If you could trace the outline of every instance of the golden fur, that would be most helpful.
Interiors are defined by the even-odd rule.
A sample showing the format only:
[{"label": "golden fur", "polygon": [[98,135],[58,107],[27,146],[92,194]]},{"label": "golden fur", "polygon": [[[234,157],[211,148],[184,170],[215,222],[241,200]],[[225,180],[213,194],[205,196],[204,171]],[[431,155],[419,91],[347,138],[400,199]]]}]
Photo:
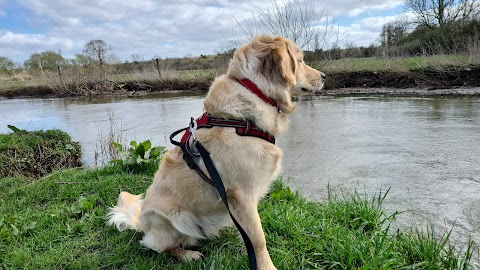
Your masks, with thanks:
[{"label": "golden fur", "polygon": [[[231,224],[231,219],[216,190],[202,179],[196,172],[188,167],[182,157],[182,152],[179,147],[175,147],[167,153],[154,177],[153,182],[146,192],[145,198],[125,192],[121,192],[117,205],[108,213],[109,223],[121,230],[128,229],[135,229],[145,233],[141,245],[160,252],[169,251],[182,261],[195,260],[203,257],[200,252],[183,249],[196,243],[198,239],[217,235],[220,229]],[[215,79],[204,101],[204,109],[213,116],[219,118],[249,120],[254,122],[259,128],[276,136],[286,132],[288,125],[288,115],[294,111],[295,105],[291,100],[291,91],[300,90],[313,92],[322,89],[324,74],[310,67],[303,62],[303,53],[292,41],[282,37],[260,36],[237,49],[229,65],[227,73]],[[280,170],[282,153],[280,148],[262,139],[237,135],[234,128],[214,127],[210,129],[200,129],[196,132],[198,139],[210,153],[224,184],[232,213],[247,233],[253,244],[257,259],[258,269],[276,269],[270,258],[257,209],[258,202],[267,191]],[[247,77],[259,87],[264,94],[277,102],[280,110],[263,101],[236,81]],[[198,160],[200,167],[206,172],[203,162]]]}]

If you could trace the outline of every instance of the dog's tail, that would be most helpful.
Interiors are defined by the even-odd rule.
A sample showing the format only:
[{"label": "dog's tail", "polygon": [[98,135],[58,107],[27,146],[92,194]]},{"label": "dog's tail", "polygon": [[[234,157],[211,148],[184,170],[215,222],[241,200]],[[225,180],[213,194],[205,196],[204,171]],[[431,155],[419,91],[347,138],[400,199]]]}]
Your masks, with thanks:
[{"label": "dog's tail", "polygon": [[121,192],[119,196],[118,201],[116,206],[111,208],[110,211],[106,216],[108,225],[114,225],[119,231],[123,231],[127,229],[140,230],[140,214],[143,201],[142,195],[134,195],[127,192]]}]

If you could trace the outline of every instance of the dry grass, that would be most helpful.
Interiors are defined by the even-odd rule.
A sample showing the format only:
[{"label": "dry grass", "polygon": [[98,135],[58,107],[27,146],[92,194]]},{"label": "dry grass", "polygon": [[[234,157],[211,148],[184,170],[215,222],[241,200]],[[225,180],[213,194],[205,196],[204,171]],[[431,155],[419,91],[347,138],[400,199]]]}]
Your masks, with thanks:
[{"label": "dry grass", "polygon": [[93,167],[101,167],[107,164],[110,160],[119,159],[120,157],[119,153],[113,145],[113,142],[119,143],[125,146],[127,141],[123,130],[123,126],[121,121],[119,122],[114,120],[113,113],[109,113],[109,129],[107,133],[99,132],[97,141],[95,147]]}]

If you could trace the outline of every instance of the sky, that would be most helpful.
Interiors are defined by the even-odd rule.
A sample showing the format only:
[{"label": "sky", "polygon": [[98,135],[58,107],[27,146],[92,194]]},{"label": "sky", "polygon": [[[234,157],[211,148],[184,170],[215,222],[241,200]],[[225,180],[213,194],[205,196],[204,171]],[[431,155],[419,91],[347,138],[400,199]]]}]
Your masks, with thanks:
[{"label": "sky", "polygon": [[[273,0],[94,0],[0,0],[0,56],[5,56],[18,63],[23,63],[31,54],[52,50],[60,53],[67,59],[74,58],[75,54],[81,53],[86,42],[93,39],[101,39],[111,46],[113,52],[120,61],[132,61],[132,55],[148,60],[158,56],[162,58],[207,55],[219,53],[233,36],[238,36],[238,25],[247,25],[243,20],[248,20],[271,7]],[[351,44],[358,46],[367,46],[377,41],[383,25],[401,15],[403,0],[360,0],[356,1],[346,0],[314,0],[314,8],[323,11],[322,18],[335,23],[336,32],[335,39],[339,41],[340,45]],[[280,0],[284,3],[289,0]]]}]

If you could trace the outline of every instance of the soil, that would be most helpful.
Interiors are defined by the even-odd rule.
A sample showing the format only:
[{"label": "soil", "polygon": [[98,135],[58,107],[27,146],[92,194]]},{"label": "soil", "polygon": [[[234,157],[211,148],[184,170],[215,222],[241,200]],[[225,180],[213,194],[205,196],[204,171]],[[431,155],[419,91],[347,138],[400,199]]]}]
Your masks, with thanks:
[{"label": "soil", "polygon": [[[324,89],[318,94],[325,95],[381,94],[422,96],[431,95],[480,95],[480,66],[468,66],[466,67],[452,67],[432,68],[402,72],[376,72],[370,71],[328,73]],[[110,81],[94,82],[87,84],[82,84],[82,88],[74,87],[68,87],[67,92],[48,85],[30,87],[4,92],[3,96],[8,97],[31,96],[55,96],[59,97],[70,96],[93,96],[116,95],[136,95],[148,93],[153,93],[177,91],[200,92],[207,92],[214,78],[206,79],[182,80],[175,79],[167,80],[143,81],[115,82]]]},{"label": "soil", "polygon": [[326,90],[345,88],[367,87],[368,88],[397,88],[440,89],[460,87],[465,86],[476,87],[480,86],[480,66],[469,66],[467,67],[453,67],[431,68],[418,70],[414,70],[407,72],[374,72],[370,71],[356,72],[336,73],[328,75],[325,87]]}]

